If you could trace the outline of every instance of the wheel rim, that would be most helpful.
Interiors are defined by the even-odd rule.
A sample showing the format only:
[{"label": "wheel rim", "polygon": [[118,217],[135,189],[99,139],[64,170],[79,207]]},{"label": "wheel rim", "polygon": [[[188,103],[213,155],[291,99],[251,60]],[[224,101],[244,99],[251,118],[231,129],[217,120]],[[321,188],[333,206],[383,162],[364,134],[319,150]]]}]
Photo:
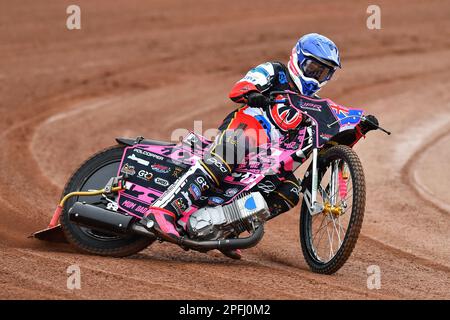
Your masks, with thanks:
[{"label": "wheel rim", "polygon": [[342,247],[346,239],[348,228],[350,223],[353,205],[353,182],[347,162],[342,159],[328,161],[320,181],[318,196],[318,201],[324,204],[324,210],[320,213],[309,217],[309,240],[312,253],[317,262],[325,264],[331,261],[337,254]]}]

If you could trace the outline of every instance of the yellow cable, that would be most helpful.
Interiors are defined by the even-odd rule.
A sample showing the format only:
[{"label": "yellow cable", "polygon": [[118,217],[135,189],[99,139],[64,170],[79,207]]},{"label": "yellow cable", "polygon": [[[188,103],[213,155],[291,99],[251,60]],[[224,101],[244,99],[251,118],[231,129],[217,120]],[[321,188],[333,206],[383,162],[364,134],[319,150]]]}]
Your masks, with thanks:
[{"label": "yellow cable", "polygon": [[[102,190],[88,191],[84,191],[72,192],[64,196],[63,198],[60,202],[59,206],[63,207],[65,202],[70,198],[74,196],[93,196],[103,194],[105,191],[105,189],[100,189]],[[111,192],[115,192],[125,189],[122,187],[115,187],[111,189]]]}]

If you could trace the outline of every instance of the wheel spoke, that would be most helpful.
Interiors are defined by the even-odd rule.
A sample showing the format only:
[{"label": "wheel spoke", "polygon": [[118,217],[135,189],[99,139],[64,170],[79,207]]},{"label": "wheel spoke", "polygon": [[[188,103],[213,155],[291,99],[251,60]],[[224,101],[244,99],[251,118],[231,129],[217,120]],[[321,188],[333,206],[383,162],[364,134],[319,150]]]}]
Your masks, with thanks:
[{"label": "wheel spoke", "polygon": [[333,251],[333,247],[332,243],[333,243],[332,239],[332,235],[330,238],[330,233],[328,227],[325,229],[327,230],[327,234],[329,241],[330,246],[329,255],[329,260],[331,260],[334,255]]},{"label": "wheel spoke", "polygon": [[[315,238],[321,229],[322,229],[323,223],[325,219],[325,217],[323,217],[320,225],[318,229],[313,236],[313,240],[312,238],[313,242]],[[317,220],[317,216],[318,217],[321,215],[317,215],[312,218]]]},{"label": "wheel spoke", "polygon": [[[320,231],[321,230],[323,229],[326,228],[329,223],[330,222],[326,223],[323,227],[323,223],[325,220],[326,216],[323,216],[322,222],[320,226],[312,240],[313,242],[315,238],[319,233]],[[324,234],[324,232],[322,232],[322,236],[319,237],[319,243],[318,241],[317,246],[319,246],[321,240]]]},{"label": "wheel spoke", "polygon": [[338,246],[337,250],[339,250],[341,243],[342,245],[340,234],[340,229],[339,231],[336,225],[336,219],[334,217],[332,218],[334,229],[336,232],[336,233],[338,240]]},{"label": "wheel spoke", "polygon": [[343,235],[345,238],[346,231],[342,226],[340,222],[340,215],[337,222],[338,224],[341,231],[342,229]]},{"label": "wheel spoke", "polygon": [[[311,220],[311,228],[318,225],[318,228],[313,232],[311,242],[314,254],[322,262],[321,255],[328,256],[328,261],[332,259],[339,250],[344,241],[347,230],[342,224],[341,216],[347,213],[347,211],[352,209],[353,186],[351,176],[345,185],[346,191],[345,199],[340,199],[341,191],[337,170],[349,170],[342,168],[346,168],[347,164],[340,159],[332,161],[326,168],[325,172],[321,175],[321,179],[318,186],[319,192],[323,202],[327,202],[333,206],[345,206],[339,215],[324,212],[319,225],[318,217],[322,214],[313,216]],[[325,236],[328,240],[328,248],[321,242]],[[347,205],[347,200],[352,203]],[[335,186],[332,186],[333,182]],[[331,224],[331,230],[329,227]]]}]

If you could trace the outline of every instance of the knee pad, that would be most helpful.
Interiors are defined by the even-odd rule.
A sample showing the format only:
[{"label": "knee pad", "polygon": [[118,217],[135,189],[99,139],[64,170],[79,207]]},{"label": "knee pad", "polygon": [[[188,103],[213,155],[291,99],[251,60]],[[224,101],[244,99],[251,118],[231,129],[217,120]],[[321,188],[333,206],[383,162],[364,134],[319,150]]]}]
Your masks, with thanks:
[{"label": "knee pad", "polygon": [[226,130],[222,132],[215,142],[214,146],[211,148],[210,153],[213,156],[221,158],[223,162],[227,163],[231,170],[231,171],[238,165],[244,162],[245,157],[248,155],[250,147],[250,142],[243,129],[239,128],[231,130]]},{"label": "knee pad", "polygon": [[299,202],[299,186],[297,181],[294,176],[294,179],[285,180],[268,196],[267,201],[271,215],[270,214],[270,219],[278,215],[287,211],[296,206]]},{"label": "knee pad", "polygon": [[222,158],[220,154],[217,154],[213,151],[210,152],[205,154],[202,160],[200,160],[200,163],[203,168],[205,172],[209,177],[211,181],[213,181],[219,187],[226,176],[230,175],[234,167],[229,164]]}]

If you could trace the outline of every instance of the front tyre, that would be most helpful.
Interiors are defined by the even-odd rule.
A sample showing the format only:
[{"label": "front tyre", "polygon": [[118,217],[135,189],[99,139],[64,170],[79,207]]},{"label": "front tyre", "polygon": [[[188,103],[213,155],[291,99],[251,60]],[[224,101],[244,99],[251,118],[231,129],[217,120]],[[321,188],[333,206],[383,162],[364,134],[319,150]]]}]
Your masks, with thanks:
[{"label": "front tyre", "polygon": [[349,146],[340,145],[329,148],[325,153],[319,157],[318,166],[318,201],[324,205],[323,211],[314,215],[310,214],[304,195],[301,209],[300,226],[300,238],[303,255],[311,270],[316,273],[327,274],[332,274],[338,271],[345,263],[351,254],[356,244],[362,225],[365,207],[365,179],[362,165],[356,153]]},{"label": "front tyre", "polygon": [[[100,196],[75,196],[66,201],[61,215],[60,222],[65,235],[68,241],[77,248],[84,252],[105,256],[122,257],[132,255],[144,249],[156,240],[150,238],[134,235],[119,236],[80,226],[75,224],[70,221],[68,212],[75,202],[80,201],[106,208],[107,201]],[[94,155],[82,164],[74,173],[67,183],[63,192],[63,196],[71,192],[78,191],[96,190],[101,189],[105,186],[109,179],[117,175],[118,170],[124,150],[124,146],[117,145],[103,150]]]}]

